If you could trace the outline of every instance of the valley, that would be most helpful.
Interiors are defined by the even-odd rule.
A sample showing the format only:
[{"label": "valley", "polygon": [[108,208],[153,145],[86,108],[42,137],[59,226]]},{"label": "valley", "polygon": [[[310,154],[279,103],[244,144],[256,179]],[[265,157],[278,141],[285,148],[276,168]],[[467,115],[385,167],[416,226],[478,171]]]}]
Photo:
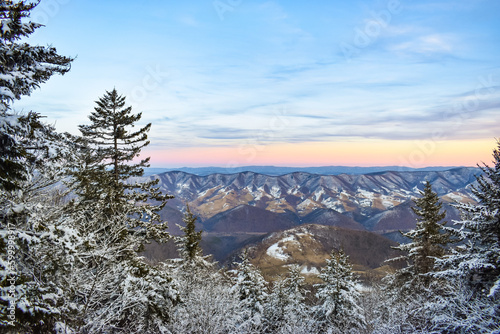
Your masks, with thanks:
[{"label": "valley", "polygon": [[[177,224],[182,224],[183,212],[187,203],[198,218],[198,230],[204,230],[202,244],[205,254],[210,254],[223,265],[231,265],[241,250],[248,247],[253,260],[263,271],[264,275],[271,276],[284,272],[288,264],[298,263],[305,272],[314,274],[323,265],[332,248],[344,249],[360,272],[375,270],[383,265],[384,260],[395,255],[390,247],[404,241],[399,231],[406,231],[415,227],[416,217],[411,209],[414,204],[412,199],[419,197],[425,181],[430,181],[444,205],[448,223],[459,218],[459,214],[452,203],[474,203],[470,190],[481,170],[475,168],[455,168],[450,170],[416,171],[384,171],[366,174],[321,175],[302,172],[271,176],[252,172],[241,172],[230,174],[197,175],[179,171],[173,171],[142,178],[142,181],[158,178],[160,190],[175,196],[161,212],[161,217],[169,222],[170,233],[174,235],[182,234]],[[146,254],[158,260],[176,255],[175,245],[148,245]],[[275,252],[267,250],[276,243]]]}]

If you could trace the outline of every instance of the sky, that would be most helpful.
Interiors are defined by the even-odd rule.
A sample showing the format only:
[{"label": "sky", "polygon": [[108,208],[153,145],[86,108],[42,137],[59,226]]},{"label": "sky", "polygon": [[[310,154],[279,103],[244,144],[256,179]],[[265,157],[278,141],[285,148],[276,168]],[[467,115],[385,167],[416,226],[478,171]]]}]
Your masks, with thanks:
[{"label": "sky", "polygon": [[54,46],[61,55],[76,57],[68,74],[54,77],[29,96],[14,103],[14,109],[38,111],[59,130],[78,134],[78,124],[86,124],[97,99],[115,87],[135,113],[142,112],[141,126],[151,122],[150,145],[142,151],[151,158],[152,167],[246,166],[252,165],[299,166],[472,166],[482,162],[490,163],[500,130],[500,0],[422,0],[312,1],[278,0],[272,1],[250,0],[131,1],[125,0],[42,0],[30,18],[45,25],[28,38],[28,43]]}]

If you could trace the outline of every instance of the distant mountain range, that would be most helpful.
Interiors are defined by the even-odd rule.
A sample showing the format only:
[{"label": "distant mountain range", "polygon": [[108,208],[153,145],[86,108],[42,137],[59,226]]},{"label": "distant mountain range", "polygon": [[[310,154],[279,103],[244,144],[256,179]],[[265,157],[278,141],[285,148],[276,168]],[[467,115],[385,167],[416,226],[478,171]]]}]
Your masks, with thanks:
[{"label": "distant mountain range", "polygon": [[[437,171],[385,171],[363,174],[322,175],[304,172],[297,172],[276,176],[247,171],[230,174],[197,175],[181,171],[171,171],[141,178],[145,180],[158,179],[160,190],[175,196],[161,212],[162,218],[168,220],[172,235],[181,233],[176,224],[182,224],[182,213],[187,203],[198,218],[198,227],[204,231],[203,244],[206,253],[214,254],[218,261],[228,260],[239,249],[251,243],[258,245],[269,233],[292,230],[308,224],[341,228],[344,234],[363,232],[381,235],[400,242],[399,230],[409,230],[415,226],[416,218],[411,208],[414,204],[412,199],[419,197],[426,181],[430,182],[445,205],[448,220],[459,219],[459,212],[449,204],[457,202],[466,203],[475,201],[469,189],[481,172],[478,168],[463,167]],[[155,257],[160,257],[156,249]]]},{"label": "distant mountain range", "polygon": [[193,167],[171,168],[145,168],[145,176],[148,176],[173,171],[180,171],[201,176],[206,176],[212,174],[233,174],[248,171],[261,174],[273,176],[278,176],[296,172],[303,172],[313,174],[328,175],[351,174],[365,174],[377,172],[394,171],[402,172],[405,171],[442,171],[460,167],[435,167],[415,168],[399,166],[367,167],[335,166],[309,167],[287,167],[265,166],[245,166],[241,167]]}]

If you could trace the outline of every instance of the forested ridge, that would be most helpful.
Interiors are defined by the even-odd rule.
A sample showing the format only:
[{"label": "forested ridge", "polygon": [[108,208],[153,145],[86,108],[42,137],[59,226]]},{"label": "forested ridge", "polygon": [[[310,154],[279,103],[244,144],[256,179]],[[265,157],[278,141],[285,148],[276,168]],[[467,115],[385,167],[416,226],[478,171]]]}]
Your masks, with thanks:
[{"label": "forested ridge", "polygon": [[[307,286],[297,266],[290,265],[288,273],[268,283],[245,252],[231,269],[222,268],[201,252],[201,232],[196,230],[196,217],[186,205],[181,236],[172,236],[158,213],[172,196],[159,192],[155,180],[131,183],[125,181],[143,175],[143,169],[149,166],[149,158],[133,161],[149,143],[147,133],[154,124],[140,125],[141,113],[134,113],[123,95],[113,88],[99,97],[87,123],[79,126],[81,136],[57,132],[54,127],[44,122],[43,111],[17,112],[12,105],[55,75],[68,73],[73,58],[59,55],[54,47],[33,46],[24,41],[41,25],[28,20],[36,2],[0,0],[0,314],[1,331],[7,333],[494,333],[500,332],[500,141],[493,153],[493,166],[481,165],[482,173],[472,191],[478,203],[456,204],[463,217],[451,227],[445,223],[441,200],[428,182],[412,208],[418,217],[416,228],[404,234],[410,241],[397,247],[402,254],[390,262],[397,263],[384,279],[361,283],[355,275],[348,258],[342,249],[334,249],[319,275],[322,283]],[[152,263],[140,255],[150,241],[165,242],[174,239],[181,255],[178,259]]]}]

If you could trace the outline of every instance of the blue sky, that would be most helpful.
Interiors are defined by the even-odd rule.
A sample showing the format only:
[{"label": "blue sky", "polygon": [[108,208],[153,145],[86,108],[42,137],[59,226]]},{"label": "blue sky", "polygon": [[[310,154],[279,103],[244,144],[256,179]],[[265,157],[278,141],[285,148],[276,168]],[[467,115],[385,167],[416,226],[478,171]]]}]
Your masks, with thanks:
[{"label": "blue sky", "polygon": [[[320,147],[317,158],[310,156],[307,161],[298,159],[296,165],[345,164],[399,164],[419,149],[426,157],[414,160],[424,165],[439,163],[438,148],[459,147],[465,142],[481,145],[471,151],[490,152],[500,131],[500,1],[459,1],[269,1],[232,0],[202,1],[112,1],[42,0],[31,19],[47,25],[35,33],[29,43],[54,45],[62,55],[77,56],[69,73],[52,79],[29,97],[15,103],[15,108],[39,111],[60,130],[78,133],[77,126],[86,122],[95,100],[114,87],[125,96],[136,112],[142,111],[144,123],[152,122],[150,154],[154,165],[225,165],[230,160],[237,164],[296,164],[291,160],[279,158],[279,147],[300,151]],[[372,150],[389,151],[394,147],[394,155],[382,154],[387,160],[344,159],[336,149],[353,143],[364,144]],[[198,159],[186,158],[189,154],[197,155]],[[319,157],[331,154],[330,161]],[[465,156],[462,164],[472,164]],[[418,146],[435,147],[426,151]],[[470,152],[470,160],[478,159]],[[456,164],[451,156],[449,165]]]}]

